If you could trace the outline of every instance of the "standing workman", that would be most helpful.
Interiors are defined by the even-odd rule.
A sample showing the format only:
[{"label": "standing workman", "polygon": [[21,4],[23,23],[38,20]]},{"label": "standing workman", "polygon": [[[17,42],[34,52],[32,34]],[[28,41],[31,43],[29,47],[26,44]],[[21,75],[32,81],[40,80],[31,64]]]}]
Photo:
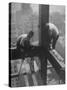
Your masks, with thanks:
[{"label": "standing workman", "polygon": [[53,24],[51,23],[47,23],[46,26],[48,29],[48,37],[49,41],[48,39],[49,43],[48,47],[51,51],[51,49],[55,49],[56,43],[59,37],[59,31],[57,27]]}]

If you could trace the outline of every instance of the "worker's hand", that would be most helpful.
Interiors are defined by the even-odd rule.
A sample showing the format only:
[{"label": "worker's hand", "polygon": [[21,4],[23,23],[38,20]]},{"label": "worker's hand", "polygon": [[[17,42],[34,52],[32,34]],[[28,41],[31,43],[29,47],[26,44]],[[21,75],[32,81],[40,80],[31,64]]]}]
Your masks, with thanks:
[{"label": "worker's hand", "polygon": [[55,49],[52,49],[52,52],[55,53]]}]

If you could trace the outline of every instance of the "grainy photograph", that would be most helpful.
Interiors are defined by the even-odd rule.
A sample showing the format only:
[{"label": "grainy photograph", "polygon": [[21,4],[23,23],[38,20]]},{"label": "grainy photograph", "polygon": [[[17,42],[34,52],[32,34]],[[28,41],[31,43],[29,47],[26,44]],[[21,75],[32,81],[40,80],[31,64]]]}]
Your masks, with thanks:
[{"label": "grainy photograph", "polygon": [[10,3],[9,4],[9,86],[12,87],[26,87],[33,86],[58,85],[65,84],[65,6],[61,5],[52,5],[27,3],[18,3],[12,2]]}]

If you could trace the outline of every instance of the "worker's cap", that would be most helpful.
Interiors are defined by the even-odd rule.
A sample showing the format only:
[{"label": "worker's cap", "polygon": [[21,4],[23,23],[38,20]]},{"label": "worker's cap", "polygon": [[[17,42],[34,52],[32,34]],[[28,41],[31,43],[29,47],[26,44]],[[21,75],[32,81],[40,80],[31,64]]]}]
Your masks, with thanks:
[{"label": "worker's cap", "polygon": [[32,37],[34,34],[33,30],[32,32],[31,30],[28,35]]}]

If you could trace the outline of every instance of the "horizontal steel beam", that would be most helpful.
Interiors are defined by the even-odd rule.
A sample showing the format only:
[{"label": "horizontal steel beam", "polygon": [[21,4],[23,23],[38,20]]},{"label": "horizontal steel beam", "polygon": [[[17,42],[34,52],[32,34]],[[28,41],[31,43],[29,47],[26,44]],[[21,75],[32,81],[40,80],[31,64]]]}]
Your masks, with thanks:
[{"label": "horizontal steel beam", "polygon": [[[29,50],[29,54],[27,51],[28,55],[29,55],[33,57],[34,56],[40,56],[38,57],[42,56],[46,56],[47,57],[47,61],[48,59],[49,61],[52,65],[56,71],[59,76],[59,77],[64,83],[65,79],[65,65],[63,61],[65,60],[60,56],[58,52],[54,50],[55,51],[50,51],[46,50],[43,48],[39,46],[34,46],[34,47],[30,52]],[[13,60],[15,60],[19,58],[23,58],[25,56],[23,51],[22,53],[17,51],[16,48],[14,49],[15,48],[11,49],[11,57],[12,55],[11,60],[15,59]]]}]

